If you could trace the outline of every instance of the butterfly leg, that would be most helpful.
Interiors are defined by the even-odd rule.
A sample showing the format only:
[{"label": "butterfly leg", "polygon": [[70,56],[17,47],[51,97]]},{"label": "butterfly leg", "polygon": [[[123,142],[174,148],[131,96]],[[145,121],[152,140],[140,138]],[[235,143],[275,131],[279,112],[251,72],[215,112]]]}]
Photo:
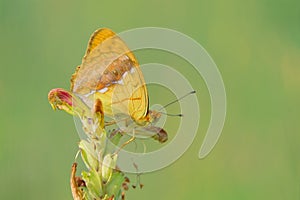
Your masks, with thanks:
[{"label": "butterfly leg", "polygon": [[107,127],[105,126],[110,126],[115,124],[118,123],[114,120],[110,121],[105,121],[104,126]]},{"label": "butterfly leg", "polygon": [[119,119],[121,120],[117,120],[105,121],[104,126],[107,127],[105,126],[110,126],[118,123],[124,121],[129,120],[127,119]]},{"label": "butterfly leg", "polygon": [[135,140],[135,129],[133,129],[133,133],[131,138],[129,140],[122,144],[120,148],[114,153],[112,154],[118,154],[121,150],[122,149],[127,145]]}]

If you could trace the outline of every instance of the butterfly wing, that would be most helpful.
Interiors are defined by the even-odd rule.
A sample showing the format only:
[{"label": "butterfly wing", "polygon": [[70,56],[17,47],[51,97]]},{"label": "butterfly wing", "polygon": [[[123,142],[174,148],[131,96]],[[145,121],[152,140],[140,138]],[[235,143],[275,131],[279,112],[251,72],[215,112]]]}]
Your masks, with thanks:
[{"label": "butterfly wing", "polygon": [[138,122],[143,121],[147,114],[148,110],[148,96],[143,75],[136,59],[133,54],[126,45],[115,33],[106,28],[97,30],[92,36],[89,42],[86,53],[82,61],[82,64],[77,69],[71,80],[71,90],[76,94],[91,107],[95,98],[101,99],[105,115],[114,118],[117,116],[130,116],[134,121]]}]

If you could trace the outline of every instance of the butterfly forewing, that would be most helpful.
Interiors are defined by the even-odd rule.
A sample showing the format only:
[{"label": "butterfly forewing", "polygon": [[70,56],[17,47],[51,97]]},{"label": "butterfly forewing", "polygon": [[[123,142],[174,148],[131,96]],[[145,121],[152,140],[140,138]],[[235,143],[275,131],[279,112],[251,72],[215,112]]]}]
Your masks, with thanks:
[{"label": "butterfly forewing", "polygon": [[143,75],[137,61],[124,42],[109,29],[99,29],[91,37],[87,50],[80,67],[73,76],[71,89],[75,93],[91,107],[94,99],[94,98],[98,98],[102,101],[105,115],[113,118],[120,115],[129,115],[134,121],[138,121],[146,116],[148,111],[148,97]]}]

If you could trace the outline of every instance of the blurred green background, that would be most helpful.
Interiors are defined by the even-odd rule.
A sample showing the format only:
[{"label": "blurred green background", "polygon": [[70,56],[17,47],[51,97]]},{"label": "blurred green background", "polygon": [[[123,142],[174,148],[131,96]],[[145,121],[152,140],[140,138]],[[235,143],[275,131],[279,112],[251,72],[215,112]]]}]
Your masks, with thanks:
[{"label": "blurred green background", "polygon": [[[76,132],[72,117],[62,112],[53,112],[47,100],[47,94],[50,89],[58,87],[69,88],[69,79],[75,68],[80,63],[91,33],[99,27],[108,27],[118,32],[137,27],[152,26],[171,28],[186,34],[198,41],[210,54],[218,66],[223,77],[227,93],[228,109],[226,121],[222,136],[211,154],[203,160],[198,160],[198,152],[208,125],[210,114],[209,94],[201,77],[197,77],[187,68],[181,68],[185,63],[176,57],[164,53],[148,51],[137,52],[137,56],[141,63],[150,61],[164,63],[181,70],[199,91],[197,95],[200,100],[202,121],[195,141],[186,153],[176,162],[165,169],[141,176],[145,188],[127,191],[127,199],[207,199],[211,200],[238,199],[300,199],[300,128],[299,124],[300,114],[299,104],[300,100],[300,1],[269,1],[265,0],[243,1],[234,0],[201,2],[197,1],[76,1],[0,0],[0,54],[1,62],[0,85],[0,193],[1,199],[72,199],[69,184],[70,168],[77,150],[78,136]],[[152,92],[149,97],[159,102],[162,97]],[[171,100],[164,97],[163,102]]]}]

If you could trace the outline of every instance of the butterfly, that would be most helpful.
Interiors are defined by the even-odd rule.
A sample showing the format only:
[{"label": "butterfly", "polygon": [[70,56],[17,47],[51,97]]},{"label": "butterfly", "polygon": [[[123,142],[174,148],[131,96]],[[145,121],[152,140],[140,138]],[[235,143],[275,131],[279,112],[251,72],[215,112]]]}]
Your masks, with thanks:
[{"label": "butterfly", "polygon": [[149,101],[147,89],[143,75],[137,60],[134,55],[120,37],[108,28],[103,28],[95,31],[90,38],[86,52],[81,64],[76,70],[71,79],[71,91],[90,107],[93,107],[96,98],[102,102],[104,115],[112,119],[107,125],[117,123],[122,132],[134,132],[139,135],[147,137],[151,136],[161,142],[167,141],[167,134],[165,130],[159,127],[153,126],[161,116],[160,111],[149,110]]}]

